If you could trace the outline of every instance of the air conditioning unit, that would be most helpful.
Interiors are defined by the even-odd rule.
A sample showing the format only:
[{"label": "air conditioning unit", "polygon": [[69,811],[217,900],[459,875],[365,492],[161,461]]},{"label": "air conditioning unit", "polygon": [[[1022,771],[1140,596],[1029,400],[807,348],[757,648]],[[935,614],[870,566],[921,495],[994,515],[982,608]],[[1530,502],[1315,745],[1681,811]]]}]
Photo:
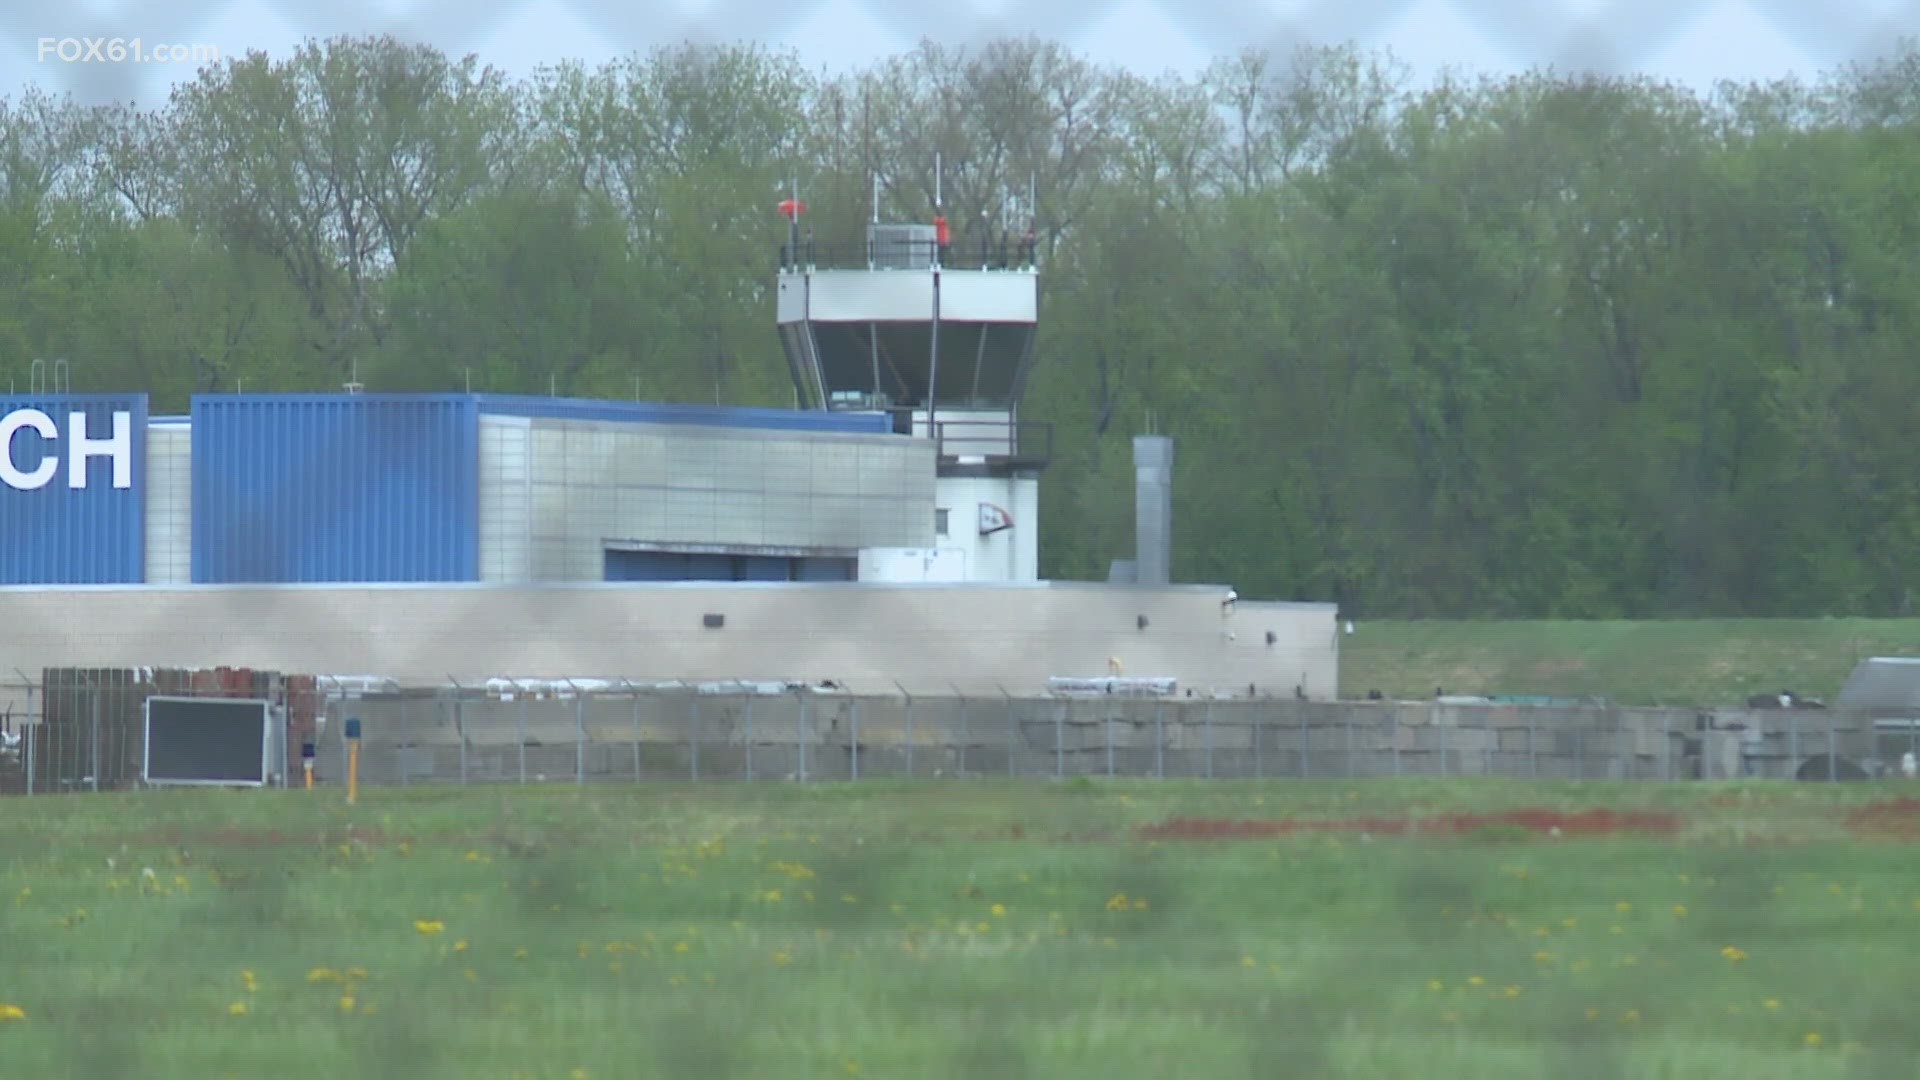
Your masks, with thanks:
[{"label": "air conditioning unit", "polygon": [[830,392],[828,408],[833,411],[886,411],[891,408],[892,402],[888,395],[856,390],[845,390]]}]

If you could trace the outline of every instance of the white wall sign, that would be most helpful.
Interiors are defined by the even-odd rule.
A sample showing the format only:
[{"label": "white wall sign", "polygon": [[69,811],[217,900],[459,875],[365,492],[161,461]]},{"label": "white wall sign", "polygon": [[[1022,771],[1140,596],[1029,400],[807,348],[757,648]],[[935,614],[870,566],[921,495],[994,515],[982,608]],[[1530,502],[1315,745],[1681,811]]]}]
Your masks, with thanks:
[{"label": "white wall sign", "polygon": [[984,537],[1013,527],[1013,519],[1007,511],[993,504],[984,502],[979,504],[979,534]]},{"label": "white wall sign", "polygon": [[[74,412],[68,414],[67,449],[68,486],[72,489],[84,489],[88,486],[87,461],[94,457],[108,457],[112,463],[112,487],[124,490],[132,487],[132,413],[118,410],[112,414],[112,434],[104,439],[89,436],[86,413]],[[0,482],[15,490],[28,491],[45,487],[53,481],[59,469],[59,454],[45,453],[37,463],[22,463],[16,455],[15,436],[29,429],[48,442],[59,441],[60,433],[52,417],[39,409],[18,409],[0,418]]]}]

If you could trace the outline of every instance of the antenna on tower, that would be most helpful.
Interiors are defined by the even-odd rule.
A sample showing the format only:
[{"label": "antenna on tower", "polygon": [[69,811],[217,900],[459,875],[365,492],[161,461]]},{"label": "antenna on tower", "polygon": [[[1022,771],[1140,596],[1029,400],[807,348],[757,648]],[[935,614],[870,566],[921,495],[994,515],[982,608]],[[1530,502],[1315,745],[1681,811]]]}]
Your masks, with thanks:
[{"label": "antenna on tower", "polygon": [[350,380],[342,387],[348,395],[355,395],[361,393],[364,388],[363,384],[359,381],[357,373],[357,358],[351,362],[350,371]]},{"label": "antenna on tower", "polygon": [[798,221],[801,205],[798,194],[797,176],[790,177],[790,197],[792,209],[788,215],[789,219],[789,248],[790,258],[797,262],[799,258],[799,240]]}]

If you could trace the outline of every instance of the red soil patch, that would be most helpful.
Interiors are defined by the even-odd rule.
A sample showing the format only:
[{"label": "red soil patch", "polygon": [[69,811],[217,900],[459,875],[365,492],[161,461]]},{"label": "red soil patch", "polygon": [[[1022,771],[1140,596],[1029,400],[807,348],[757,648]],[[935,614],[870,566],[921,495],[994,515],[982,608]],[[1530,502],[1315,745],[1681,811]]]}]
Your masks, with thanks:
[{"label": "red soil patch", "polygon": [[1324,819],[1230,820],[1180,818],[1138,830],[1141,838],[1159,840],[1210,840],[1265,839],[1307,834],[1364,834],[1384,836],[1463,836],[1489,829],[1521,830],[1539,836],[1557,835],[1570,838],[1624,835],[1672,835],[1681,829],[1681,817],[1672,813],[1615,811],[1604,809],[1569,812],[1535,808],[1492,814],[1449,813],[1415,818],[1371,816]]},{"label": "red soil patch", "polygon": [[1866,839],[1920,841],[1920,798],[1904,797],[1861,807],[1849,813],[1846,820],[1848,828],[1855,836]]}]

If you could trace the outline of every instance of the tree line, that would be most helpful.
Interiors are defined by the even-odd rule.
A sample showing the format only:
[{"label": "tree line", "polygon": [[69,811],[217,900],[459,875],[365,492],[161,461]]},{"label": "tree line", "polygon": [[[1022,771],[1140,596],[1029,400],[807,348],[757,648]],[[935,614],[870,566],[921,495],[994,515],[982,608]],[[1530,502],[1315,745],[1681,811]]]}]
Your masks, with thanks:
[{"label": "tree line", "polygon": [[1130,436],[1151,430],[1177,437],[1175,575],[1234,584],[1247,596],[1336,600],[1356,616],[1620,617],[1911,613],[1920,571],[1920,441],[1912,430],[1920,176],[1920,49],[1819,76],[1695,91],[1649,79],[1533,74],[1414,83],[1393,57],[1343,46],[1223,57],[1198,78],[1141,78],[1033,39],[962,50],[928,45],[843,78],[813,76],[795,55],[753,46],[681,47],[519,78],[391,38],[336,38],[204,69],[157,108],[86,108],[33,91],[0,100],[0,381],[25,391],[34,358],[66,358],[74,390],[147,390],[163,410],[205,391],[455,389],[763,404],[792,400],[773,324],[771,278],[786,226],[773,207],[797,183],[820,244],[859,243],[876,189],[887,218],[930,221],[937,178],[959,249],[1036,229],[1043,270],[1043,327],[1025,415],[1056,424],[1056,460],[1043,485],[1043,572],[1099,579],[1132,548]]}]

